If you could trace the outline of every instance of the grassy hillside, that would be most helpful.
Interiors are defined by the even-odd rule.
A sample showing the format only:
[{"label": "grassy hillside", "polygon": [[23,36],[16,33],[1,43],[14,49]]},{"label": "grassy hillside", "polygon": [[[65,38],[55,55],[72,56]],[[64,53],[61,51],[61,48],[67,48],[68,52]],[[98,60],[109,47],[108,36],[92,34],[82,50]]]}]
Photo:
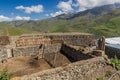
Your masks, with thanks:
[{"label": "grassy hillside", "polygon": [[[105,6],[99,7],[82,12],[71,14],[65,15],[61,15],[56,17],[43,20],[33,21],[24,22],[23,20],[23,22],[19,22],[18,20],[17,25],[18,23],[17,27],[26,29],[28,30],[29,29],[41,32],[85,32],[92,33],[96,34],[96,37],[99,37],[104,36],[109,37],[120,36],[120,8],[118,8],[112,7],[115,5],[108,5],[110,6]],[[22,32],[20,30],[20,32],[18,34]],[[26,30],[24,31],[25,33],[26,31]],[[10,33],[12,33],[11,31]],[[119,5],[120,7],[120,4]]]},{"label": "grassy hillside", "polygon": [[[24,24],[17,26],[19,27],[23,27],[21,28],[26,27],[28,30],[28,28],[34,30],[42,32],[85,32],[92,33],[96,34],[97,37],[103,36],[103,35],[107,37],[120,36],[120,9],[116,9],[118,10],[115,10],[111,12],[105,14],[99,15],[97,15],[97,16],[90,13],[87,14],[82,16],[76,17],[72,19],[65,19],[66,15],[64,16],[60,16],[53,18],[37,21],[34,21],[28,22]],[[63,17],[65,18],[60,18]]]},{"label": "grassy hillside", "polygon": [[37,33],[39,32],[27,29],[18,28],[4,24],[0,23],[0,34],[5,35],[10,35],[14,36],[24,34],[33,33]]},{"label": "grassy hillside", "polygon": [[119,32],[120,28],[120,9],[116,10],[115,11],[104,15],[97,18],[98,19],[92,20],[95,22],[95,26],[91,28],[88,30],[86,31],[88,32],[96,34],[97,36],[101,36],[104,35],[108,37],[120,36],[120,30]]}]

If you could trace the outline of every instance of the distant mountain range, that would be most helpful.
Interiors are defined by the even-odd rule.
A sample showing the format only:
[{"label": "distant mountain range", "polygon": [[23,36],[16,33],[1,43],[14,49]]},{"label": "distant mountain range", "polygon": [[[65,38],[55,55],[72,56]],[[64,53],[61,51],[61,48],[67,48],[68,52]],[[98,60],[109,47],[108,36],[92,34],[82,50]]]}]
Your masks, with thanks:
[{"label": "distant mountain range", "polygon": [[89,13],[94,15],[97,16],[102,15],[117,9],[120,8],[120,3],[114,3],[116,4],[111,4],[98,7],[97,7],[83,11],[83,12],[74,13],[72,14],[64,15],[56,16],[62,19],[66,19],[67,20],[75,18],[81,16],[83,16]]},{"label": "distant mountain range", "polygon": [[18,21],[8,22],[4,22],[4,24],[11,25],[15,25],[15,27],[23,28],[26,29],[30,29],[35,31],[44,32],[87,32],[96,34],[96,37],[99,37],[105,35],[103,36],[109,37],[120,36],[120,30],[119,32],[120,28],[120,3],[114,3],[116,4],[111,4],[98,7],[97,7],[83,11],[84,12],[80,12],[69,14],[64,14],[57,16],[56,17],[42,20],[32,21],[33,20],[29,21]]}]

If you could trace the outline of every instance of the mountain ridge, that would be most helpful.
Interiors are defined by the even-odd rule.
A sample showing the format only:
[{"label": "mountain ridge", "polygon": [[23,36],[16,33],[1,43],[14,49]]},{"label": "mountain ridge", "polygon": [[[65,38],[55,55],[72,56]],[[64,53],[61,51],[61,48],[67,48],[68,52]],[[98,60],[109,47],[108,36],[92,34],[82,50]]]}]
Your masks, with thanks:
[{"label": "mountain ridge", "polygon": [[23,23],[19,21],[17,22],[16,20],[16,22],[21,24],[17,25],[16,26],[16,27],[29,29],[41,32],[49,32],[47,33],[52,32],[84,32],[96,34],[97,37],[103,36],[103,35],[107,37],[109,37],[120,36],[120,31],[119,33],[120,27],[119,28],[120,23],[119,25],[120,17],[120,3],[116,3],[114,4],[106,5],[86,10],[85,11],[71,14],[61,15],[51,18],[42,20],[32,21],[28,21],[24,22],[23,20]]}]

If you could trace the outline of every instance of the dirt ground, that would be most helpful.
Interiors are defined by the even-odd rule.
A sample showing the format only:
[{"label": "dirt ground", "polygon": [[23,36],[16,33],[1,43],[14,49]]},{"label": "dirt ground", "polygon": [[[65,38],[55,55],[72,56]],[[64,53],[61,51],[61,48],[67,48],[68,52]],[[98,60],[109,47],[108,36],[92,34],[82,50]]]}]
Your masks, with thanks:
[{"label": "dirt ground", "polygon": [[23,56],[19,56],[21,57],[17,57],[9,59],[5,62],[4,63],[0,63],[0,70],[4,70],[2,69],[8,70],[8,72],[12,73],[14,77],[15,75],[16,77],[19,76],[17,77],[22,76],[28,74],[28,75],[34,73],[44,70],[52,68],[44,59],[38,59],[40,60],[33,59],[33,58],[29,56],[25,57]]}]

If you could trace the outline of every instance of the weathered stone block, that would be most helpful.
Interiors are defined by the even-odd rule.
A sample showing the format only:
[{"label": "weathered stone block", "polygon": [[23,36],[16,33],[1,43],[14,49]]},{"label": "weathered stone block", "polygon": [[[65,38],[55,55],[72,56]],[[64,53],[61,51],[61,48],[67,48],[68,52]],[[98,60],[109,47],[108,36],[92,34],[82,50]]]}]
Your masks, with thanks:
[{"label": "weathered stone block", "polygon": [[24,47],[14,48],[13,50],[13,54],[15,57],[18,56],[24,56],[35,55],[39,54],[39,46],[34,46],[32,47]]},{"label": "weathered stone block", "polygon": [[105,52],[101,50],[93,50],[93,53],[92,54],[96,56],[101,56],[105,55]]},{"label": "weathered stone block", "polygon": [[6,45],[10,44],[10,37],[8,36],[1,36],[0,34],[0,45]]}]

